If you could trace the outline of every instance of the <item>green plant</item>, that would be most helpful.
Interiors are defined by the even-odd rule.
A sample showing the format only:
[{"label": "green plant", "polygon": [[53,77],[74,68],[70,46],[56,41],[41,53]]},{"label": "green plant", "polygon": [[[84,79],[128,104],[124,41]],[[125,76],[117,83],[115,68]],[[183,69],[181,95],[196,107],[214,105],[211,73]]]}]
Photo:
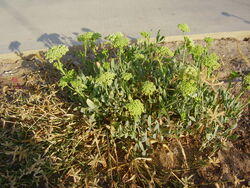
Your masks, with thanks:
[{"label": "green plant", "polygon": [[186,24],[178,24],[178,28],[183,32],[190,32],[190,29],[188,25]]},{"label": "green plant", "polygon": [[[104,49],[96,51],[96,56],[104,58],[98,59],[100,64],[91,75],[84,75],[82,71],[64,70],[62,65],[56,67],[61,71],[63,76],[60,81],[60,86],[69,88],[74,96],[73,99],[81,103],[79,107],[82,113],[89,115],[94,115],[97,127],[104,126],[103,124],[111,126],[117,138],[126,136],[134,139],[139,143],[149,143],[141,136],[146,134],[150,140],[150,135],[160,138],[172,135],[181,136],[188,134],[201,139],[206,143],[217,143],[225,133],[229,132],[230,126],[222,126],[231,123],[230,119],[238,117],[239,113],[235,116],[231,116],[230,113],[224,113],[211,121],[211,116],[208,112],[213,112],[216,108],[216,113],[232,111],[240,111],[241,106],[220,88],[215,90],[208,81],[216,69],[220,67],[218,56],[213,53],[209,53],[209,48],[213,40],[210,38],[205,38],[206,46],[195,45],[193,41],[184,35],[184,42],[182,46],[174,52],[160,43],[165,39],[158,32],[156,42],[150,41],[150,34],[145,32],[140,33],[144,38],[133,44],[129,45],[128,39],[121,33],[116,33],[108,36],[106,44],[113,48],[105,48],[105,54],[109,54],[111,50],[117,50],[117,57],[102,56]],[[158,129],[148,127],[147,122],[148,117],[151,117],[153,124],[160,121],[160,119],[165,118],[175,122],[176,127],[169,129],[164,128],[164,134],[162,133],[163,128],[159,127]],[[88,45],[93,46],[95,41],[101,35],[94,33],[88,33],[77,38],[84,43],[86,53]],[[55,47],[48,51],[47,56],[48,60],[55,60],[58,65],[60,57],[49,58],[57,48]],[[186,24],[179,24],[178,27],[183,32],[189,32],[190,30]],[[133,128],[136,122],[137,129]],[[176,125],[182,124],[181,128]],[[63,47],[59,46],[58,51]],[[226,105],[230,102],[231,106]],[[171,111],[173,115],[168,114]],[[232,109],[233,106],[238,108]],[[178,60],[182,57],[182,61]]]},{"label": "green plant", "polygon": [[130,112],[130,115],[136,118],[140,117],[144,111],[144,107],[140,100],[136,99],[137,100],[132,100],[126,105],[126,109],[127,107],[129,114]]},{"label": "green plant", "polygon": [[147,96],[149,96],[153,94],[156,90],[156,87],[153,82],[147,81],[143,83],[142,89],[142,93]]},{"label": "green plant", "polygon": [[90,49],[94,51],[95,52],[96,52],[96,48],[95,50],[96,45],[96,41],[101,38],[101,34],[100,33],[90,32],[86,32],[85,34],[79,35],[77,39],[78,39],[78,41],[83,43],[84,51],[85,52],[80,54],[83,56],[84,60],[86,60],[88,50]]},{"label": "green plant", "polygon": [[[47,50],[46,57],[58,71],[45,72],[45,78],[54,77],[47,74],[60,74],[59,85],[64,92],[58,91],[56,84],[47,84],[39,72],[28,75],[23,89],[16,89],[12,86],[4,87],[0,91],[0,183],[2,187],[153,187],[192,187],[205,185],[197,185],[197,171],[208,163],[219,168],[220,161],[216,158],[216,152],[229,139],[235,138],[234,130],[237,126],[237,121],[244,106],[249,104],[242,105],[239,100],[243,94],[250,87],[249,75],[243,76],[243,89],[233,96],[230,92],[234,84],[221,84],[215,76],[220,63],[218,57],[210,52],[212,38],[204,38],[205,45],[198,45],[188,37],[184,35],[184,41],[176,49],[168,48],[164,43],[165,37],[158,31],[156,39],[152,40],[149,33],[141,32],[142,38],[135,43],[128,43],[128,39],[120,33],[110,35],[106,43],[98,45],[94,33],[85,34],[82,39],[85,51],[80,51],[82,65],[76,67],[71,65],[66,56],[70,53],[68,47],[60,45]],[[190,30],[185,25],[180,27],[183,33]],[[231,79],[242,75],[236,72],[232,72]]]},{"label": "green plant", "polygon": [[46,54],[46,59],[51,63],[55,63],[53,64],[55,68],[56,68],[64,74],[65,74],[65,69],[64,71],[63,65],[61,61],[61,58],[69,51],[68,47],[67,47],[63,45],[57,45],[59,46],[55,46],[50,49]]}]

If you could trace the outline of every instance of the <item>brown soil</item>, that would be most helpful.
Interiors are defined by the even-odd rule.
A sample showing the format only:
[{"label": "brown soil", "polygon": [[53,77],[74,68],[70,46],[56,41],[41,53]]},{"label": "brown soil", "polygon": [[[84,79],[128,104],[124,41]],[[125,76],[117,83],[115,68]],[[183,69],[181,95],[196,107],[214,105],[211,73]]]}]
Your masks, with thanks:
[{"label": "brown soil", "polygon": [[[226,147],[222,149],[211,159],[211,163],[196,171],[197,178],[195,177],[197,186],[200,187],[250,187],[250,105],[245,109],[237,128],[235,130],[235,134],[240,137],[235,141],[225,143]],[[237,72],[242,76],[250,73],[250,39],[245,39],[241,41],[231,38],[227,38],[225,39],[215,40],[211,48],[211,51],[217,53],[220,58],[221,67],[218,73],[219,80],[224,81],[228,80],[229,75],[233,71]],[[242,78],[238,78],[233,81],[237,83],[236,87],[232,93],[237,93],[237,88],[241,87]],[[242,102],[249,100],[250,92],[247,92],[242,98]],[[174,48],[177,44],[182,42],[174,42],[167,44],[170,48]],[[197,41],[197,43],[205,43],[202,41]],[[167,163],[163,163],[162,166],[168,165]],[[165,161],[171,161],[170,159]]]},{"label": "brown soil", "polygon": [[[247,107],[235,131],[238,136],[237,140],[225,143],[226,146],[214,155],[209,164],[195,170],[195,184],[199,187],[250,187],[250,107]],[[0,89],[4,90],[7,85],[16,87],[17,88],[22,88],[26,75],[31,72],[40,72],[42,78],[47,82],[54,82],[57,76],[52,70],[53,68],[44,61],[42,52],[23,57],[20,53],[20,59],[18,60],[0,58]],[[217,40],[216,39],[210,51],[216,52],[220,57],[222,66],[218,73],[219,78],[225,81],[233,70],[243,75],[250,72],[250,39],[246,39],[242,41],[230,38]],[[165,169],[175,168],[181,165],[180,161],[183,160],[183,154],[181,150],[181,146],[177,143],[173,143],[172,148],[164,148],[164,146],[158,146],[155,155],[152,157],[158,167]],[[195,160],[194,156],[195,148],[188,148],[188,144],[185,148],[187,161],[191,160]],[[166,44],[173,48],[180,42],[174,42]],[[68,60],[73,61],[75,57],[69,55]],[[243,100],[249,97],[249,91],[243,98]],[[240,88],[241,80],[234,80],[238,82]],[[52,74],[47,74],[48,70]]]}]

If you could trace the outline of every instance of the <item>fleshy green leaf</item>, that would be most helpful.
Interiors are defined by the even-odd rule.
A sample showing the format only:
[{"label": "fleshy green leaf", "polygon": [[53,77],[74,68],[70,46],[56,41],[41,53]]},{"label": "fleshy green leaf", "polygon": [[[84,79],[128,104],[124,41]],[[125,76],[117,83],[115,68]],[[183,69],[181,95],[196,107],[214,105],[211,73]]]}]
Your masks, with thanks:
[{"label": "fleshy green leaf", "polygon": [[96,109],[97,107],[94,103],[94,102],[89,99],[87,99],[86,102],[89,108],[92,110]]}]

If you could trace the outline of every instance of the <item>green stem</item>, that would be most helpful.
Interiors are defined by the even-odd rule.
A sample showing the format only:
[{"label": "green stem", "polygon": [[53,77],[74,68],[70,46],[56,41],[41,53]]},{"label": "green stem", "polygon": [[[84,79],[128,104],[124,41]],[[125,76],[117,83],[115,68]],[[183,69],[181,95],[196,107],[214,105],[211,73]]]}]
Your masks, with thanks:
[{"label": "green stem", "polygon": [[186,40],[184,40],[184,45],[183,56],[183,60],[182,63],[183,61],[183,65],[186,57]]},{"label": "green stem", "polygon": [[87,44],[88,46],[87,39],[84,43],[84,58],[86,61],[87,53]]},{"label": "green stem", "polygon": [[120,47],[119,52],[119,63],[122,70],[123,72],[124,68],[124,67],[122,63],[122,49]]},{"label": "green stem", "polygon": [[[62,75],[66,75],[66,73],[64,69],[63,68],[62,66],[59,70],[64,74]],[[58,63],[62,65],[62,63],[59,59],[58,62]]]}]

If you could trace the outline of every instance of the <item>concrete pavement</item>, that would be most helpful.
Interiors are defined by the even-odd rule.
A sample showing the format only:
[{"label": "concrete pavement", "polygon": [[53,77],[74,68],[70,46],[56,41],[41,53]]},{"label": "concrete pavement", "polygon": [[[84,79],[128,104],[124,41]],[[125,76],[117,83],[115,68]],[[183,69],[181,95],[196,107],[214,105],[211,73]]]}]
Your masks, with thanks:
[{"label": "concrete pavement", "polygon": [[163,35],[176,35],[180,34],[176,26],[180,23],[187,23],[191,28],[191,34],[217,32],[235,31],[250,30],[250,0],[70,0],[0,0],[0,53],[6,53],[14,51],[21,51],[45,48],[58,44],[77,45],[76,35],[89,31],[99,32],[105,36],[114,32],[120,31],[132,38],[137,38],[140,31],[150,31],[154,34],[160,28]]}]

